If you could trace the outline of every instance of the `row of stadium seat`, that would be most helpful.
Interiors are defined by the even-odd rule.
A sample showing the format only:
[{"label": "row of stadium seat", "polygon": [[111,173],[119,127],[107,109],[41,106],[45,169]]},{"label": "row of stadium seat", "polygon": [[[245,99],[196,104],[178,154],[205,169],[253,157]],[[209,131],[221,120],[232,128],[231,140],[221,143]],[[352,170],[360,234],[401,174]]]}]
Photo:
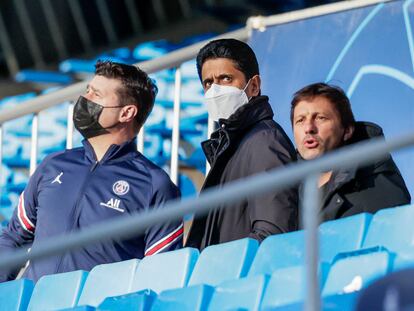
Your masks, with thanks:
[{"label": "row of stadium seat", "polygon": [[[188,248],[138,259],[97,266],[89,272],[80,271],[44,276],[34,285],[30,280],[18,280],[0,284],[0,301],[8,301],[0,306],[0,310],[18,310],[27,306],[29,310],[52,310],[76,307],[76,311],[94,308],[100,310],[126,310],[128,305],[138,310],[221,310],[240,308],[250,310],[266,309],[285,310],[300,310],[304,299],[304,230],[267,237],[259,247],[256,240],[248,238],[209,247],[199,253],[196,249]],[[413,205],[380,210],[375,215],[361,214],[321,224],[319,228],[320,242],[320,255],[319,274],[322,297],[331,310],[352,310],[356,300],[356,293],[379,277],[414,264],[414,227],[409,225],[414,216]]]}]

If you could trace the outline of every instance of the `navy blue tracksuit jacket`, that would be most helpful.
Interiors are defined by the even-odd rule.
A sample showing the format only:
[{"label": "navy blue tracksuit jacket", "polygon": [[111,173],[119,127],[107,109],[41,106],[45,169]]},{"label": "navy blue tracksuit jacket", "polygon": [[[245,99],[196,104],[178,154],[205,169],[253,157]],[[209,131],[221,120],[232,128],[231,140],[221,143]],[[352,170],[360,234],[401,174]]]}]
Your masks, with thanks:
[{"label": "navy blue tracksuit jacket", "polygon": [[[131,141],[120,145],[112,145],[101,160],[97,162],[92,146],[85,140],[82,147],[50,155],[42,162],[31,177],[8,226],[0,236],[0,255],[19,247],[33,243],[32,249],[35,249],[38,242],[84,228],[118,217],[146,211],[150,208],[161,208],[165,202],[171,199],[179,198],[180,194],[178,189],[163,170],[151,162],[137,151],[135,141]],[[42,275],[78,270],[91,270],[95,265],[142,257],[182,247],[183,226],[181,221],[174,221],[149,228],[142,236],[126,240],[117,240],[95,243],[71,252],[31,262],[23,277],[37,281]],[[0,282],[15,278],[17,271],[3,270],[0,274]]]}]

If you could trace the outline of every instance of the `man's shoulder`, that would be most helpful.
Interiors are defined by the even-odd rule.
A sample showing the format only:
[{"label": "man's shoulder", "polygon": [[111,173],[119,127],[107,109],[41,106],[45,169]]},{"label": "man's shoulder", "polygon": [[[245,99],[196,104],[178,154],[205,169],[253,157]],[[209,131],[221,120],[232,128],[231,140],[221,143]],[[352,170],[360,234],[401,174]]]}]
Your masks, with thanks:
[{"label": "man's shoulder", "polygon": [[263,120],[259,122],[246,133],[242,140],[241,148],[246,148],[255,152],[256,148],[266,148],[270,146],[275,146],[276,150],[279,151],[287,152],[294,157],[295,153],[295,149],[290,139],[282,127],[278,123],[273,120]]},{"label": "man's shoulder", "polygon": [[82,147],[77,147],[79,148],[68,149],[56,152],[54,152],[48,155],[43,159],[42,163],[70,159],[79,159],[80,156],[84,154],[84,148]]},{"label": "man's shoulder", "polygon": [[171,183],[171,181],[167,173],[159,166],[140,153],[139,152],[135,158],[134,156],[134,160],[133,160],[138,167],[146,172],[152,180],[153,183]]}]

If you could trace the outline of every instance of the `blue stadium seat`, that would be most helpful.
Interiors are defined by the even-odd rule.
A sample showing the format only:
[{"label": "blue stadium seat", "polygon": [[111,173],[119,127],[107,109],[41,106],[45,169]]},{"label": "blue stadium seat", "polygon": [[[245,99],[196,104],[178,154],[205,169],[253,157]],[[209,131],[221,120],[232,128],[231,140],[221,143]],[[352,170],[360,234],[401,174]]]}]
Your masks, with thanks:
[{"label": "blue stadium seat", "polygon": [[78,304],[80,306],[84,305],[97,306],[107,297],[123,295],[131,292],[131,286],[135,272],[137,268],[139,261],[138,259],[132,259],[115,263],[98,265],[91,270],[85,284],[80,298]]},{"label": "blue stadium seat", "polygon": [[262,275],[261,276],[257,276],[234,280],[225,282],[216,287],[212,296],[208,309],[209,311],[222,310],[259,310],[262,299],[263,293],[266,287],[268,280],[268,276]]},{"label": "blue stadium seat", "polygon": [[44,71],[36,70],[24,69],[26,70],[22,70],[16,74],[15,79],[18,82],[25,82],[46,83],[50,83],[66,85],[72,83],[73,79],[71,76],[64,73],[48,71]]},{"label": "blue stadium seat", "polygon": [[206,310],[209,302],[214,291],[214,287],[206,285],[195,285],[180,289],[176,289],[164,291],[160,293],[154,302],[151,311],[174,311],[178,310],[183,311],[197,311]]},{"label": "blue stadium seat", "polygon": [[23,279],[11,281],[8,282],[0,283],[0,311],[24,311],[27,309],[34,286],[34,284],[31,280]]},{"label": "blue stadium seat", "polygon": [[[354,311],[355,309],[357,298],[356,292],[351,294],[346,294],[329,296],[322,298],[322,306],[321,310],[326,311]],[[269,307],[271,306],[266,307],[262,305],[262,311],[304,311],[304,302],[302,302],[285,305],[278,307]]]},{"label": "blue stadium seat", "polygon": [[74,59],[67,59],[59,64],[59,69],[61,72],[68,73],[90,73],[90,74],[94,73],[95,69],[95,62],[94,60]]},{"label": "blue stadium seat", "polygon": [[278,269],[293,266],[299,266],[303,265],[304,241],[304,230],[300,231],[296,231],[267,237],[261,244],[258,250],[248,274],[250,276],[264,274],[271,274]]},{"label": "blue stadium seat", "polygon": [[210,246],[204,249],[201,254],[194,269],[188,285],[205,284],[214,286],[225,281],[240,278],[246,276],[257,250],[258,246],[257,240],[247,238],[216,245]]},{"label": "blue stadium seat", "polygon": [[[302,264],[302,266],[289,267],[276,270],[272,274],[263,297],[262,308],[273,307],[299,302],[305,298],[305,268]],[[329,269],[329,264],[321,264],[319,273],[320,275],[320,286],[322,288]]]},{"label": "blue stadium seat", "polygon": [[102,311],[122,311],[126,310],[143,311],[147,311],[151,310],[151,306],[155,297],[156,297],[156,293],[150,290],[144,290],[134,293],[132,293],[119,296],[111,297],[106,298],[96,309]]},{"label": "blue stadium seat", "polygon": [[[270,236],[264,240],[260,246],[251,268],[249,272],[249,276],[260,274],[269,274],[278,269],[293,266],[299,266],[304,264],[304,230]],[[371,214],[364,213],[344,218],[323,223],[319,226],[320,238],[320,262],[331,263],[336,254],[343,252],[358,250],[361,246],[368,226],[372,217]]]},{"label": "blue stadium seat", "polygon": [[89,306],[77,306],[77,307],[62,309],[58,311],[95,311],[96,309],[95,307]]},{"label": "blue stadium seat", "polygon": [[53,310],[73,307],[77,305],[80,296],[85,282],[89,272],[83,271],[74,271],[72,272],[62,273],[43,276],[37,283],[33,291],[28,308],[29,311],[42,310]]},{"label": "blue stadium seat", "polygon": [[388,250],[397,252],[407,250],[414,247],[414,227],[411,222],[414,218],[414,208],[410,205],[400,207],[384,209],[377,212],[373,218],[363,245],[364,248],[367,248],[377,246],[382,246],[388,249]]},{"label": "blue stadium seat", "polygon": [[341,252],[348,252],[360,249],[362,245],[370,224],[373,216],[368,213],[363,213],[323,223],[319,226],[320,238],[320,260],[323,262],[327,262],[331,263],[336,255]]},{"label": "blue stadium seat", "polygon": [[133,291],[137,291],[145,289],[150,289],[158,293],[167,289],[178,288],[186,286],[189,278],[198,258],[199,254],[198,250],[193,248],[184,248],[179,250],[163,253],[145,257],[141,260],[134,277],[131,289]]},{"label": "blue stadium seat", "polygon": [[335,261],[332,265],[323,289],[322,294],[324,296],[355,292],[365,287],[377,278],[383,276],[391,270],[392,262],[392,256],[388,251],[383,248],[372,248],[349,253],[344,253],[336,257]]}]

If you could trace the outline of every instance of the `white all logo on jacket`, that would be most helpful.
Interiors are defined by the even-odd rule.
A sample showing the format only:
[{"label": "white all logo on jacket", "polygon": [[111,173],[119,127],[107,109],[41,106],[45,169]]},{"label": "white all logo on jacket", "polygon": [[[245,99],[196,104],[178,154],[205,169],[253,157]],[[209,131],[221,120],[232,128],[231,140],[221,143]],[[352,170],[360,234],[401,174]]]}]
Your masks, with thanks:
[{"label": "white all logo on jacket", "polygon": [[119,180],[113,184],[113,192],[116,194],[121,196],[126,194],[127,193],[128,193],[130,186],[129,188],[129,183],[123,180]]},{"label": "white all logo on jacket", "polygon": [[101,202],[100,205],[103,206],[116,210],[123,213],[125,210],[120,208],[119,206],[121,201],[118,199],[111,198],[108,202],[105,203]]}]

